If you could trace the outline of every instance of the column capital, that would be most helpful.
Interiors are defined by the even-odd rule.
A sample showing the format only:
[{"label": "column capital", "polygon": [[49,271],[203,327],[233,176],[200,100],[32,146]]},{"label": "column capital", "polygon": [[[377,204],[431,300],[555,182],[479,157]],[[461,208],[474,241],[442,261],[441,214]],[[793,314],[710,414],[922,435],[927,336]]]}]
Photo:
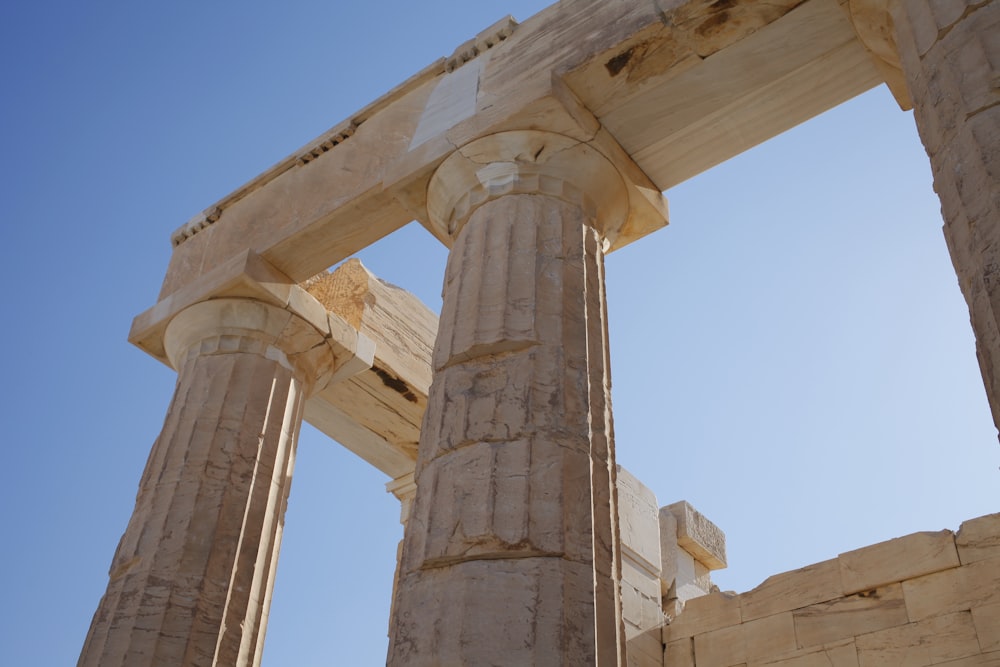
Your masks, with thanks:
[{"label": "column capital", "polygon": [[[339,316],[331,312],[303,287],[295,284],[260,257],[248,251],[214,269],[197,282],[167,297],[134,319],[129,336],[131,342],[164,363],[179,371],[178,363],[183,356],[179,350],[185,345],[174,340],[172,352],[168,350],[167,331],[181,314],[199,304],[230,301],[244,301],[265,306],[278,313],[285,313],[282,317],[293,316],[305,326],[316,332],[333,351],[335,360],[332,373],[320,374],[313,383],[313,391],[319,391],[330,382],[344,380],[370,367],[374,361],[375,343]],[[192,325],[179,323],[174,335]],[[198,317],[206,317],[200,307],[186,318],[202,313]]]},{"label": "column capital", "polygon": [[[450,247],[468,219],[483,204],[509,194],[550,196],[578,206],[592,219],[594,225],[606,240],[607,251],[619,247],[665,225],[667,220],[666,204],[661,194],[649,187],[648,180],[637,185],[630,176],[641,173],[622,151],[610,157],[592,144],[563,134],[540,130],[512,130],[480,137],[458,148],[439,166],[431,178],[427,190],[427,216],[432,233]],[[624,170],[617,164],[623,158],[630,162]]]},{"label": "column capital", "polygon": [[902,110],[911,110],[913,104],[906,81],[895,35],[895,24],[893,13],[899,6],[901,0],[840,0],[852,23],[859,40],[869,53],[876,68],[879,72]]},{"label": "column capital", "polygon": [[503,132],[482,137],[458,149],[442,163],[430,180],[427,207],[431,223],[453,241],[474,211],[491,200],[510,194],[534,194],[550,196],[580,207],[604,236],[612,235],[623,226],[628,214],[628,196],[622,176],[610,161],[588,144],[564,135],[545,131],[525,130]]},{"label": "column capital", "polygon": [[328,333],[320,330],[307,320],[288,310],[251,298],[217,298],[193,304],[175,315],[166,327],[164,345],[170,364],[180,371],[187,357],[231,353],[252,353],[274,361],[302,380],[308,394],[322,389],[334,379],[344,375],[352,375],[371,364],[355,355],[348,357],[336,348]]}]

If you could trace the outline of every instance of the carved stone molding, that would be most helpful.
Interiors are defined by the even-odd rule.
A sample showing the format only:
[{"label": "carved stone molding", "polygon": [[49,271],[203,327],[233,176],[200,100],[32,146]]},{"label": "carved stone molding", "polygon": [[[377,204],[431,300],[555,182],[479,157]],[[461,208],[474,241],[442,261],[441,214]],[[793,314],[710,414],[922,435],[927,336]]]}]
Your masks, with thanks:
[{"label": "carved stone molding", "polygon": [[307,388],[307,394],[324,387],[333,375],[337,360],[329,339],[305,320],[286,310],[252,299],[224,298],[205,301],[193,305],[180,312],[167,326],[164,343],[170,363],[176,368],[181,368],[185,359],[191,355],[208,355],[238,352],[256,354],[276,362],[300,378]]},{"label": "carved stone molding", "polygon": [[508,194],[535,194],[551,196],[581,208],[605,237],[612,236],[624,226],[629,214],[628,194],[622,176],[611,162],[590,145],[564,135],[533,130],[498,133],[476,140],[460,148],[440,166],[430,181],[427,205],[430,222],[438,228],[439,236],[446,236],[454,240],[471,215],[483,204]]}]

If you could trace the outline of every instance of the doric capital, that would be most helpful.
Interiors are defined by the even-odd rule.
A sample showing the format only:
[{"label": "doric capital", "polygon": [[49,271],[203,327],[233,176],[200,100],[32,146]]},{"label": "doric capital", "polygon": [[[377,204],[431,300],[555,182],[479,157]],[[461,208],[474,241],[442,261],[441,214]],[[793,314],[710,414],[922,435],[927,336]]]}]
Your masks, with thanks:
[{"label": "doric capital", "polygon": [[551,196],[581,207],[605,237],[613,240],[624,227],[630,216],[629,194],[623,177],[611,161],[589,144],[561,134],[534,130],[504,132],[483,137],[463,146],[446,159],[431,178],[427,196],[428,216],[439,237],[454,240],[474,211],[488,201],[510,194],[533,194]]},{"label": "doric capital", "polygon": [[897,10],[900,4],[899,0],[841,0],[850,18],[859,39],[872,56],[873,63],[885,81],[900,107],[905,110],[912,109],[912,102],[903,71],[900,54],[896,42],[893,12]]},{"label": "doric capital", "polygon": [[387,483],[386,486],[387,491],[393,494],[401,503],[400,523],[405,526],[409,518],[411,509],[417,490],[414,472],[410,472],[402,476]]},{"label": "doric capital", "polygon": [[186,308],[176,315],[167,326],[164,342],[167,355],[172,366],[181,372],[187,357],[237,353],[254,354],[268,358],[289,370],[305,384],[308,393],[321,389],[340,371],[353,363],[354,359],[338,358],[330,337],[301,317],[287,310],[257,300],[244,298],[220,298],[200,302]]}]

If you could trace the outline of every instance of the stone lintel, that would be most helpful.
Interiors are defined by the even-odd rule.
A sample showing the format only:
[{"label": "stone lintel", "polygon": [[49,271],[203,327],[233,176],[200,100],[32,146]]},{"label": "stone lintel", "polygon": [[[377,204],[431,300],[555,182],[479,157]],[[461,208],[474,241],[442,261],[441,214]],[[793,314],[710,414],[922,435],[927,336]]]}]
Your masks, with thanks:
[{"label": "stone lintel", "polygon": [[625,177],[632,207],[648,210],[649,217],[633,217],[612,242],[615,249],[663,225],[667,213],[660,192],[877,84],[879,78],[836,0],[791,0],[769,3],[735,0],[721,13],[698,0],[672,4],[665,12],[651,2],[627,0],[615,3],[583,1],[555,4],[516,27],[506,20],[479,36],[450,59],[443,58],[206,211],[179,231],[160,297],[166,298],[206,275],[250,247],[294,282],[301,282],[411,221],[426,218],[425,186],[436,168],[457,148],[489,134],[531,128],[571,136],[605,155]]},{"label": "stone lintel", "polygon": [[342,383],[330,384],[305,406],[307,421],[395,480],[413,471],[421,425],[431,381],[431,354],[438,327],[438,317],[411,293],[377,278],[353,258],[333,271],[313,277],[303,285],[324,307],[374,343],[375,353],[371,367]]},{"label": "stone lintel", "polygon": [[687,501],[680,501],[660,509],[673,515],[677,523],[677,542],[682,547],[709,570],[723,569],[727,566],[725,547],[725,535],[721,529],[696,510]]}]

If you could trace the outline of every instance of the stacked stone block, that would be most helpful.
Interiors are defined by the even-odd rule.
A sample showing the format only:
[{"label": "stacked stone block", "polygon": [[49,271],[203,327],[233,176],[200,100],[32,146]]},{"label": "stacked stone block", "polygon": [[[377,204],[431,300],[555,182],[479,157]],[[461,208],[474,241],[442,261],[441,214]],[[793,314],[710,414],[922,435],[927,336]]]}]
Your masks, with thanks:
[{"label": "stacked stone block", "polygon": [[680,615],[665,630],[665,667],[921,667],[932,664],[954,667],[983,667],[1000,665],[1000,513],[965,522],[959,532],[919,533],[843,554],[837,558],[769,578],[757,588],[741,595],[716,593],[691,600]]},{"label": "stacked stone block", "polygon": [[627,646],[627,663],[629,667],[663,667],[663,641],[662,632],[665,621],[677,614],[687,600],[709,593],[713,588],[709,571],[725,567],[725,538],[721,531],[686,502],[682,501],[659,509],[655,495],[629,472],[619,466],[617,477],[622,558],[621,596]]}]

